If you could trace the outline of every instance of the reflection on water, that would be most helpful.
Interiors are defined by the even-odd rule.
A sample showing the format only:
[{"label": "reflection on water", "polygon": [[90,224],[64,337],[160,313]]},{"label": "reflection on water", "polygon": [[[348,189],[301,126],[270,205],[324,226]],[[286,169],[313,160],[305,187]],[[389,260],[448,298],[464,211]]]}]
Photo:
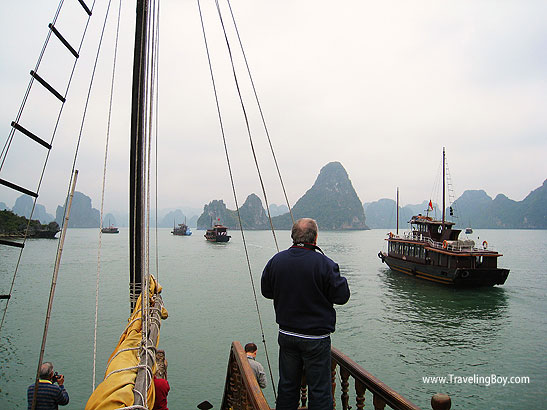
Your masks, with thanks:
[{"label": "reflection on water", "polygon": [[387,320],[405,323],[403,330],[405,337],[410,341],[430,343],[438,346],[473,347],[487,340],[491,340],[500,329],[506,325],[508,317],[508,303],[505,289],[497,287],[487,288],[464,289],[449,287],[415,279],[388,269],[379,270],[381,285],[385,292],[385,296],[382,300]]}]

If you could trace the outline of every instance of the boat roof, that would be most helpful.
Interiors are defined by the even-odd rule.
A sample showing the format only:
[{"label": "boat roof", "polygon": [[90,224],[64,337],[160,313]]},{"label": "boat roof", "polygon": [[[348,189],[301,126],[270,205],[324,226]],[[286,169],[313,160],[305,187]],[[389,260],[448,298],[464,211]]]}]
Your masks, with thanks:
[{"label": "boat roof", "polygon": [[[420,215],[417,215],[412,217],[409,223],[416,224],[425,224],[438,225],[442,225],[443,221],[437,220],[432,218],[432,217]],[[452,226],[456,224],[453,222],[448,221],[444,221],[444,226]]]}]

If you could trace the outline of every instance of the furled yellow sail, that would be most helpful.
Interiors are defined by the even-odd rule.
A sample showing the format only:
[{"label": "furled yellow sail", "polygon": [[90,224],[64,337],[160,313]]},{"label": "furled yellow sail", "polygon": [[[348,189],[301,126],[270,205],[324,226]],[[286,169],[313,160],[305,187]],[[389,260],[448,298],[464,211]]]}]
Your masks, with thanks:
[{"label": "furled yellow sail", "polygon": [[[142,293],[138,299],[132,314],[128,321],[128,325],[122,334],[117,346],[110,357],[103,382],[99,384],[87,402],[85,410],[112,410],[134,405],[134,395],[133,390],[140,360],[139,355],[139,349],[142,339],[141,315]],[[152,276],[149,284],[150,305],[154,304],[156,300],[155,296],[161,292],[162,288]],[[153,409],[154,401],[154,384],[152,383],[147,396],[148,407]],[[161,318],[166,319],[168,315],[167,310],[161,305]],[[159,330],[156,342],[156,348],[159,341]]]}]

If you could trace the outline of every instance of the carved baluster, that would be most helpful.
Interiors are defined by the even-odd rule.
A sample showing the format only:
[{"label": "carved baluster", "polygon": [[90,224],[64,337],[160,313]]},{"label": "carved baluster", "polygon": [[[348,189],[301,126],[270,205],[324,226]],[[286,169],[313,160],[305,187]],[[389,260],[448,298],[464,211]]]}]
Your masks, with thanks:
[{"label": "carved baluster", "polygon": [[307,401],[307,385],[305,373],[303,371],[301,379],[301,407],[306,407]]},{"label": "carved baluster", "polygon": [[245,389],[243,383],[241,387],[243,393],[242,396],[242,406],[241,408],[246,410],[251,408],[249,397],[249,392]]},{"label": "carved baluster", "polygon": [[375,410],[384,410],[384,409],[386,405],[385,401],[378,395],[373,395],[373,405]]},{"label": "carved baluster", "polygon": [[433,395],[431,399],[431,405],[433,410],[449,410],[451,407],[451,401],[450,397],[446,394],[438,393],[434,395]]},{"label": "carved baluster", "polygon": [[337,364],[333,359],[331,362],[331,374],[332,388],[333,408],[334,410],[336,407],[335,393],[336,385],[336,370]]},{"label": "carved baluster", "polygon": [[365,393],[366,389],[364,384],[358,380],[356,378],[355,383],[356,397],[356,401],[357,409],[360,410],[364,409],[365,403]]},{"label": "carved baluster", "polygon": [[340,369],[341,381],[341,397],[342,409],[344,410],[348,410],[349,408],[349,378],[350,374],[348,370],[347,370],[343,368]]},{"label": "carved baluster", "polygon": [[237,368],[237,364],[235,363],[235,359],[232,354],[230,357],[230,374],[229,378],[228,399],[228,404],[230,408],[234,408],[235,404],[235,397],[234,395],[236,391],[236,380],[235,369]]},{"label": "carved baluster", "polygon": [[236,361],[234,360],[233,368],[234,380],[234,403],[235,407],[233,408],[241,408],[241,384],[242,382],[241,377],[238,366]]}]

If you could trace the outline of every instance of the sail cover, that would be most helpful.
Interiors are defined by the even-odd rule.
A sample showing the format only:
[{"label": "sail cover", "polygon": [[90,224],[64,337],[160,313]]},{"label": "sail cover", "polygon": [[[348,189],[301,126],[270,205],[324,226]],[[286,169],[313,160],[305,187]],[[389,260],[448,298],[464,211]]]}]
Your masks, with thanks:
[{"label": "sail cover", "polygon": [[[85,410],[103,410],[118,409],[134,405],[134,387],[140,360],[139,351],[142,340],[141,313],[142,293],[138,299],[132,314],[128,321],[128,325],[122,334],[116,347],[109,359],[103,382],[99,384],[87,402]],[[162,288],[152,276],[149,287],[150,302],[151,306],[155,303],[157,295],[161,292]],[[149,409],[154,406],[154,384],[151,382],[151,387],[148,391],[147,400]],[[161,318],[166,319],[168,315],[167,311],[161,303]],[[157,347],[159,340],[159,329],[155,345]],[[152,367],[152,372],[155,372],[155,362]]]}]

